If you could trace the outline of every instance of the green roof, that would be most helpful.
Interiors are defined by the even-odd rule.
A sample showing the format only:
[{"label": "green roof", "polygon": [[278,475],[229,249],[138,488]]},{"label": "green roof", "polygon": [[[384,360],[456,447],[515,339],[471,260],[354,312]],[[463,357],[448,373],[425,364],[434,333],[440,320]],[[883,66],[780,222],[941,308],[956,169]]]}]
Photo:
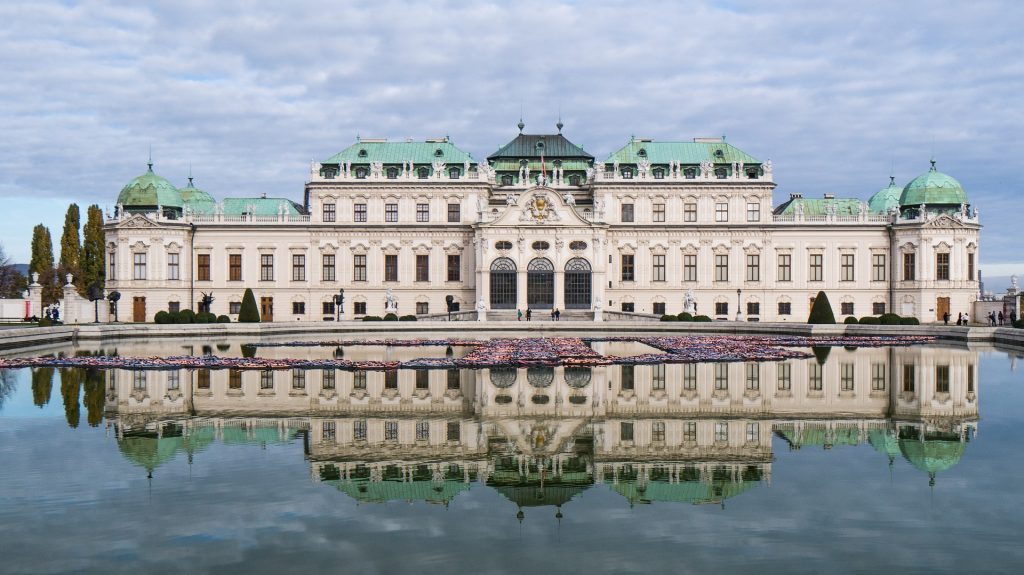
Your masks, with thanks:
[{"label": "green roof", "polygon": [[777,207],[774,212],[777,215],[790,215],[795,214],[797,205],[802,205],[804,216],[826,216],[826,209],[830,206],[835,207],[835,214],[839,216],[856,216],[860,213],[861,200],[853,198],[806,198],[796,197],[789,200]]},{"label": "green roof", "polygon": [[288,215],[302,215],[301,207],[293,201],[283,198],[276,198],[260,197],[258,198],[225,198],[223,202],[224,210],[224,215],[241,215],[250,213],[250,206],[252,207],[252,211],[251,215],[258,216],[277,216],[279,207],[283,203],[286,207]]},{"label": "green roof", "polygon": [[392,142],[373,140],[365,140],[359,141],[322,162],[324,164],[341,164],[347,162],[353,164],[368,164],[374,162],[380,162],[384,164],[400,164],[411,161],[417,164],[431,164],[437,159],[449,164],[462,164],[468,161],[472,164],[476,164],[470,154],[458,148],[446,139],[434,141],[416,142]]},{"label": "green roof", "polygon": [[177,208],[183,207],[183,201],[181,193],[166,179],[155,174],[152,169],[152,163],[150,163],[147,172],[135,178],[122,188],[119,194],[117,203],[129,207],[154,207],[159,206]]},{"label": "green roof", "polygon": [[375,482],[365,479],[355,479],[351,480],[330,480],[325,482],[358,501],[369,503],[384,503],[390,501],[422,501],[432,503],[447,503],[460,493],[470,489],[470,484],[460,480],[446,480],[438,482],[430,480],[417,480],[411,481],[387,480]]},{"label": "green roof", "polygon": [[[502,159],[490,163],[493,169],[497,171],[510,171],[519,172],[520,164],[519,160],[513,159]],[[583,160],[579,160],[571,159],[569,160],[561,160],[561,169],[565,171],[586,171],[590,166],[590,162]],[[535,160],[528,160],[528,165],[532,173],[539,173],[541,170],[541,162],[537,159]],[[550,172],[554,167],[553,161],[545,156],[545,168]]]},{"label": "green roof", "polygon": [[922,205],[958,205],[967,203],[967,197],[961,184],[951,176],[937,171],[933,159],[929,171],[913,179],[903,190],[899,201],[901,206],[907,206],[912,207]]},{"label": "green roof", "polygon": [[594,157],[575,144],[570,141],[560,134],[537,135],[520,133],[514,139],[486,158],[490,161],[505,159],[540,158],[542,154],[546,159],[569,158],[593,161]]},{"label": "green roof", "polygon": [[760,161],[739,149],[723,141],[707,142],[702,141],[686,142],[658,142],[646,139],[632,139],[629,143],[608,157],[604,163],[636,164],[645,157],[651,164],[668,164],[673,161],[685,164],[697,165],[706,159],[718,164],[731,164],[737,162],[748,164],[759,164]]},{"label": "green roof", "polygon": [[213,214],[216,202],[212,196],[206,192],[194,186],[192,177],[189,177],[187,186],[179,190],[185,206],[194,213],[205,214]]},{"label": "green roof", "polygon": [[696,481],[683,481],[672,483],[665,481],[650,481],[643,484],[633,480],[614,482],[610,478],[605,482],[611,485],[612,489],[627,499],[631,504],[638,503],[668,502],[689,503],[694,505],[714,503],[720,503],[729,498],[734,497],[757,485],[760,481],[745,481],[741,482],[725,481],[714,481],[707,483]]},{"label": "green roof", "polygon": [[917,439],[899,439],[899,448],[905,459],[918,469],[926,472],[933,477],[937,472],[946,470],[953,467],[960,461],[965,449],[965,443],[958,440],[936,439],[927,439],[923,440]]},{"label": "green roof", "polygon": [[895,184],[895,177],[891,177],[890,185],[877,192],[869,199],[868,204],[871,211],[877,213],[888,213],[893,207],[899,207],[902,188]]}]

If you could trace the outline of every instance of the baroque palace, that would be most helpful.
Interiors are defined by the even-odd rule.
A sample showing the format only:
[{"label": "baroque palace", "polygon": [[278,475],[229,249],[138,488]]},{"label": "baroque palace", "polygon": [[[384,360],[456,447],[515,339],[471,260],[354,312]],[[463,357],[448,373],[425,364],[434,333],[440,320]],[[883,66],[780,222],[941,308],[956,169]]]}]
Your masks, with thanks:
[{"label": "baroque palace", "polygon": [[124,186],[105,225],[107,252],[106,288],[121,292],[132,321],[151,321],[158,310],[197,309],[204,293],[214,296],[211,312],[237,317],[244,290],[252,287],[265,321],[330,321],[389,313],[424,316],[447,313],[449,299],[461,318],[515,319],[518,311],[558,310],[568,318],[601,320],[607,313],[676,314],[686,309],[720,320],[805,322],[815,294],[824,289],[839,319],[892,312],[930,322],[969,313],[978,295],[979,218],[958,181],[932,167],[902,188],[893,181],[868,200],[794,194],[776,205],[772,161],[760,161],[717,137],[675,143],[635,138],[601,161],[558,133],[525,135],[521,121],[519,135],[480,162],[445,138],[413,142],[363,139],[311,167],[302,202],[266,196],[216,199],[189,182],[179,189],[150,169]]}]

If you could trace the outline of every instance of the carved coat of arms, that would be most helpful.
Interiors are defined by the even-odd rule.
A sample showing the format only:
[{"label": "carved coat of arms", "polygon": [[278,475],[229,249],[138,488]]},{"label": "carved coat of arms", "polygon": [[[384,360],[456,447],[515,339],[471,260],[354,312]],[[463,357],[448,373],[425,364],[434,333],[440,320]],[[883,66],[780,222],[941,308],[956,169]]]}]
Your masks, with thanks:
[{"label": "carved coat of arms", "polygon": [[537,194],[526,204],[519,221],[533,221],[539,223],[543,223],[549,221],[560,221],[558,214],[554,210],[546,194]]}]

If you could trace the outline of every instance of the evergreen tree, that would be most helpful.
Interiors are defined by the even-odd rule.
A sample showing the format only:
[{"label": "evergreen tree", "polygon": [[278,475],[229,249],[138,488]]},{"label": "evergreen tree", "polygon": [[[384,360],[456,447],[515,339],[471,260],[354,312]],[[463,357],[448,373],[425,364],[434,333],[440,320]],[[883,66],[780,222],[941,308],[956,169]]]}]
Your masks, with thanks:
[{"label": "evergreen tree", "polygon": [[66,212],[60,247],[60,257],[58,265],[58,281],[62,283],[67,273],[71,273],[78,280],[81,250],[80,237],[80,213],[78,205],[72,202]]},{"label": "evergreen tree", "polygon": [[834,324],[836,323],[833,311],[826,295],[824,291],[819,291],[814,301],[807,323],[812,324]]},{"label": "evergreen tree", "polygon": [[68,425],[72,428],[77,428],[80,420],[81,371],[79,368],[62,368],[59,370],[61,382],[61,390],[66,418]]},{"label": "evergreen tree", "polygon": [[99,369],[86,369],[84,377],[84,401],[87,411],[87,421],[90,427],[96,427],[102,422],[105,399],[104,371]]},{"label": "evergreen tree", "polygon": [[33,401],[35,405],[41,408],[49,402],[52,391],[54,368],[50,367],[33,368],[31,377],[32,383]]},{"label": "evergreen tree", "polygon": [[40,224],[34,227],[33,233],[31,259],[29,266],[30,278],[32,273],[39,273],[38,280],[42,287],[42,305],[49,305],[59,300],[59,289],[56,283],[52,243],[50,232],[44,225]]},{"label": "evergreen tree", "polygon": [[238,322],[243,323],[257,323],[261,321],[260,312],[253,293],[251,289],[247,288],[244,293],[238,318]]},{"label": "evergreen tree", "polygon": [[80,290],[84,296],[91,285],[98,284],[103,287],[105,278],[104,257],[105,259],[102,210],[96,204],[89,206],[87,213],[87,220],[83,230],[83,244],[80,262],[80,283],[76,279],[76,284],[80,286]]}]

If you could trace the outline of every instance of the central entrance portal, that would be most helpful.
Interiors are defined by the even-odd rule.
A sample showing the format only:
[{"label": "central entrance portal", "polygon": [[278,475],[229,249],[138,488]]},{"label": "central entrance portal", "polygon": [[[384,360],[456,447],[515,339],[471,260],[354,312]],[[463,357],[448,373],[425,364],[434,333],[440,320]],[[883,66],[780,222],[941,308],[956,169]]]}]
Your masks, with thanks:
[{"label": "central entrance portal", "polygon": [[549,309],[553,307],[554,301],[554,267],[550,260],[543,258],[537,258],[528,263],[527,284],[527,302],[530,309]]},{"label": "central entrance portal", "polygon": [[508,258],[497,258],[490,267],[490,309],[515,309],[517,302],[517,274],[515,262]]}]

